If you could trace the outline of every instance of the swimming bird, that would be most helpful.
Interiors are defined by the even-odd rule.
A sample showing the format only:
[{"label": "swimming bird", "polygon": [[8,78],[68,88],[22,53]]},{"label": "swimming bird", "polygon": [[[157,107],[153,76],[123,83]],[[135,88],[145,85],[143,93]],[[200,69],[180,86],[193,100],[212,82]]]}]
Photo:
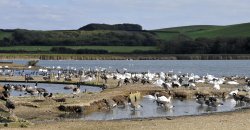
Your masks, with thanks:
[{"label": "swimming bird", "polygon": [[71,89],[75,88],[75,85],[67,85],[63,88],[66,89]]},{"label": "swimming bird", "polygon": [[165,108],[166,109],[170,109],[174,107],[171,103],[171,97],[170,95],[167,99],[165,96],[159,96],[159,93],[157,92],[156,91],[155,95],[154,95],[156,100],[155,100],[158,106],[161,106]]},{"label": "swimming bird", "polygon": [[104,83],[101,87],[103,91],[104,90],[108,88],[109,87],[105,84]]},{"label": "swimming bird", "polygon": [[142,96],[145,98],[151,100],[156,100],[155,96],[151,95],[144,95],[146,96]]},{"label": "swimming bird", "polygon": [[215,107],[223,105],[224,104],[220,102],[217,98],[213,97],[209,97],[209,99],[205,101],[205,104],[210,107]]},{"label": "swimming bird", "polygon": [[206,98],[204,95],[197,95],[196,98],[196,102],[201,105],[205,104]]}]

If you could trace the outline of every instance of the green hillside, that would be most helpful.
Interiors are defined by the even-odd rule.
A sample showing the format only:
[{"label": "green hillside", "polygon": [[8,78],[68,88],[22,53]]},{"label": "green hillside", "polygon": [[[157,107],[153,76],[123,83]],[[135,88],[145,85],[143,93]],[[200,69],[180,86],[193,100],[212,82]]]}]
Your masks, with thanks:
[{"label": "green hillside", "polygon": [[0,30],[0,40],[1,40],[6,37],[7,38],[11,37],[12,33],[13,32],[7,32]]},{"label": "green hillside", "polygon": [[204,37],[208,38],[223,37],[246,37],[250,36],[250,23],[243,23],[245,24],[230,25],[226,26],[222,26],[204,25],[186,26],[181,27],[169,28],[161,29],[157,30],[153,30],[158,36],[161,40],[162,39],[168,40],[175,36],[179,34],[184,34],[191,37],[192,38]]}]

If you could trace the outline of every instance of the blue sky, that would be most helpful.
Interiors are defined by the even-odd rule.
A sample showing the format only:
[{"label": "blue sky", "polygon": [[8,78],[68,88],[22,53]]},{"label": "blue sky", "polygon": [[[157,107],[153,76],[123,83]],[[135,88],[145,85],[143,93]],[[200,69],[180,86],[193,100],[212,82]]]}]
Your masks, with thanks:
[{"label": "blue sky", "polygon": [[90,23],[105,23],[109,24],[126,23],[134,23],[142,25],[144,29],[152,29],[190,25],[225,25],[250,22],[250,0],[177,0],[0,0],[0,28],[10,29],[17,28],[21,28],[39,30],[49,30],[72,29],[77,29],[80,27]]}]

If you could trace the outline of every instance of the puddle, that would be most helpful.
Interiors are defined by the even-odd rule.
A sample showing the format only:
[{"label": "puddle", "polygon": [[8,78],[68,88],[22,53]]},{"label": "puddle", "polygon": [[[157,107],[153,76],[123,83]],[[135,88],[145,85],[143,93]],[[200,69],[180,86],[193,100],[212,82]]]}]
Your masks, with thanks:
[{"label": "puddle", "polygon": [[66,118],[70,118],[86,120],[108,120],[121,119],[142,118],[156,117],[173,116],[195,115],[201,115],[199,114],[218,112],[223,112],[234,111],[234,110],[248,106],[247,104],[243,103],[236,104],[234,100],[233,99],[229,99],[225,101],[224,101],[222,106],[214,107],[210,107],[206,106],[206,105],[202,106],[197,103],[196,103],[195,99],[182,101],[175,99],[172,100],[172,103],[175,107],[169,110],[166,110],[161,107],[157,106],[156,103],[151,100],[147,99],[143,99],[140,104],[144,107],[140,109],[135,111],[134,111],[128,106],[127,106],[123,108],[116,107],[111,110],[107,112],[95,112],[87,115],[81,114],[73,114],[61,115],[61,117]]},{"label": "puddle", "polygon": [[[66,90],[63,88],[67,85],[63,84],[50,84],[42,83],[38,83],[38,87],[37,85],[38,89],[39,87],[44,88],[50,93],[57,93],[68,94],[72,93],[72,90]],[[88,92],[99,92],[103,90],[100,87],[96,87],[81,85],[80,90],[81,88],[81,92],[84,92],[86,88],[87,93]],[[10,82],[12,83],[6,82],[1,82],[1,85],[8,84],[8,83],[11,84],[17,84],[24,85],[22,84],[33,86],[36,84],[34,83],[26,83]],[[12,96],[17,96],[24,95],[25,91],[23,92],[12,90],[11,93]]]}]

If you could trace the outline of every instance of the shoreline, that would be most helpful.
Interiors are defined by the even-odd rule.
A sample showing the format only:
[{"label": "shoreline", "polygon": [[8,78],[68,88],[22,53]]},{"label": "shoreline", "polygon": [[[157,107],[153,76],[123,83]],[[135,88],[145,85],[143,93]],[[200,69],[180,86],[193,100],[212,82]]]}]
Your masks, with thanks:
[{"label": "shoreline", "polygon": [[250,54],[0,54],[0,59],[3,60],[23,59],[29,60],[33,59],[38,60],[250,60]]}]

